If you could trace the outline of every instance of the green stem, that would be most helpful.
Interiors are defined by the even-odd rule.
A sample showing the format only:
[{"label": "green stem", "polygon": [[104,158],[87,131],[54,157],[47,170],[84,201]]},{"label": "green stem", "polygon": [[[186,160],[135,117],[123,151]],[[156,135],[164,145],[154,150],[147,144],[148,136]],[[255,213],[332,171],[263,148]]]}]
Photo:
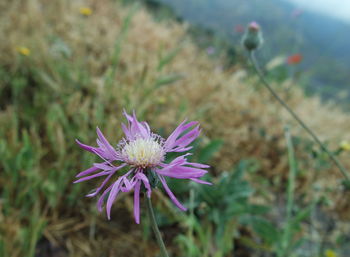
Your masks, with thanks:
[{"label": "green stem", "polygon": [[146,201],[147,209],[151,224],[153,230],[158,244],[160,248],[162,256],[165,257],[169,257],[164,243],[156,221],[153,209],[151,199],[149,198],[145,195]]},{"label": "green stem", "polygon": [[277,94],[267,81],[264,76],[260,69],[258,64],[255,58],[254,52],[250,50],[249,55],[249,59],[251,62],[255,70],[263,84],[273,96],[290,114],[309,134],[320,146],[323,151],[328,154],[331,159],[338,168],[347,181],[350,182],[350,176],[349,176],[347,171],[343,165],[340,162],[328,149],[321,141],[316,135],[299,117]]},{"label": "green stem", "polygon": [[291,136],[289,131],[287,127],[285,130],[285,134],[287,143],[288,152],[288,156],[290,168],[288,180],[287,191],[287,219],[290,220],[292,216],[292,212],[294,203],[294,199],[295,181],[297,170],[297,166],[294,152],[294,148]]},{"label": "green stem", "polygon": [[291,135],[287,127],[285,130],[285,135],[287,143],[288,155],[289,164],[290,168],[288,179],[287,192],[287,213],[285,229],[284,229],[282,237],[282,248],[280,254],[277,256],[287,256],[288,253],[292,235],[291,236],[292,222],[292,214],[294,203],[294,199],[295,181],[297,170],[297,163],[295,157],[294,148],[292,140]]}]

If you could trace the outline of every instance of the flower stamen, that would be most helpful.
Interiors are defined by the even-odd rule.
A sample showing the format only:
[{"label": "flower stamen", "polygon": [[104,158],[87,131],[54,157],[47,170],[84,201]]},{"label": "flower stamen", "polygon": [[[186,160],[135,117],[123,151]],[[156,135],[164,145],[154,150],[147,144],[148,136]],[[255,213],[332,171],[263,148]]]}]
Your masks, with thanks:
[{"label": "flower stamen", "polygon": [[139,137],[134,140],[126,143],[123,147],[121,151],[121,155],[128,164],[144,168],[149,167],[153,167],[158,165],[162,162],[164,158],[165,152],[162,146],[162,143],[157,140],[157,138],[151,137],[146,139]]}]

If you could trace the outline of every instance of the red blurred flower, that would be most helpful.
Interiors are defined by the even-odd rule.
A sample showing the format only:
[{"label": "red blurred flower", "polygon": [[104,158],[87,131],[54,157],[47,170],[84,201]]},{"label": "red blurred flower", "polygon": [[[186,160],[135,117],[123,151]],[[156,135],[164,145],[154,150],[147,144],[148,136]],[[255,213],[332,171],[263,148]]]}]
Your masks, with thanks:
[{"label": "red blurred flower", "polygon": [[300,54],[296,54],[289,56],[287,59],[287,64],[289,65],[293,65],[298,64],[303,60],[303,56]]}]

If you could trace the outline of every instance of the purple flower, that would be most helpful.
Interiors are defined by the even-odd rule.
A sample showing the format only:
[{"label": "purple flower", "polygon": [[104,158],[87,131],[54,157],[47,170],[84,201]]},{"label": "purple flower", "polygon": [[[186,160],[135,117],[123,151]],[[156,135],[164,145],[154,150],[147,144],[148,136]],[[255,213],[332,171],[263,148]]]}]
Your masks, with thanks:
[{"label": "purple flower", "polygon": [[[184,179],[189,179],[195,182],[203,184],[212,184],[199,179],[208,172],[205,169],[210,167],[204,164],[188,162],[186,157],[191,153],[184,154],[176,158],[169,163],[165,163],[166,154],[170,152],[175,152],[182,153],[191,149],[190,144],[199,136],[200,132],[198,122],[191,122],[183,121],[166,140],[158,135],[151,132],[149,125],[145,122],[138,122],[134,111],[132,116],[124,112],[128,125],[122,124],[122,128],[125,135],[116,148],[111,145],[104,136],[101,131],[97,127],[97,147],[89,146],[82,143],[77,140],[76,141],[80,147],[97,155],[103,160],[101,163],[96,163],[88,169],[79,173],[76,177],[80,178],[73,183],[77,183],[99,177],[104,177],[104,179],[98,188],[86,196],[93,197],[104,190],[97,202],[97,208],[101,213],[106,199],[106,210],[108,219],[110,220],[111,208],[119,193],[122,192],[128,192],[134,190],[134,214],[136,223],[139,223],[140,217],[140,211],[139,207],[141,186],[143,186],[147,193],[147,197],[151,198],[152,187],[149,177],[150,175],[157,176],[170,198],[179,209],[185,211],[186,209],[176,198],[169,188],[166,182],[165,176],[173,178]],[[118,176],[117,172],[126,167],[128,170],[125,174]]]},{"label": "purple flower", "polygon": [[206,50],[208,55],[212,55],[215,54],[215,48],[213,46],[209,46]]}]

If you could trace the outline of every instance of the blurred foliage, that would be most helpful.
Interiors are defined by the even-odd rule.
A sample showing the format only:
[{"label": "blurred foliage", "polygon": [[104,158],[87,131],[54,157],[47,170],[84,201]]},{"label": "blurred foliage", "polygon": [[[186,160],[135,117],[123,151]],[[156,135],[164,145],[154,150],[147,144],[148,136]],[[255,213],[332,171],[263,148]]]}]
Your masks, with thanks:
[{"label": "blurred foliage", "polygon": [[[249,2],[242,0],[237,1],[223,0],[214,1],[208,0],[192,0],[188,1],[180,0],[175,1],[165,0],[142,0],[147,3],[151,2],[152,6],[157,5],[157,11],[162,3],[166,9],[172,6],[174,16],[191,23],[199,31],[209,31],[222,41],[230,44],[239,45],[242,31],[236,30],[237,26],[246,26],[252,19],[257,21],[262,25],[266,43],[260,51],[261,58],[266,62],[278,55],[290,55],[296,52],[302,53],[305,57],[298,70],[303,72],[303,80],[298,81],[307,88],[308,93],[319,94],[326,99],[339,99],[348,108],[349,91],[347,86],[350,79],[348,71],[350,64],[350,60],[347,49],[350,39],[347,33],[350,26],[342,21],[308,10],[300,10],[300,15],[292,15],[299,9],[294,5],[286,1],[271,0],[265,1],[254,0]],[[242,53],[236,49],[236,61]],[[222,48],[212,41],[220,52]]]}]

